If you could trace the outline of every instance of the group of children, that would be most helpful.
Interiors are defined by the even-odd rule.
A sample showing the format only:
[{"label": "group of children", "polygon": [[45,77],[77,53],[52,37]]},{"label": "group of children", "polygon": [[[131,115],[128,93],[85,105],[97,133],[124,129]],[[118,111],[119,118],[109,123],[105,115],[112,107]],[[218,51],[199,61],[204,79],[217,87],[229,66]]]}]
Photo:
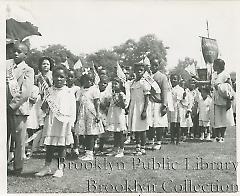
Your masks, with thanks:
[{"label": "group of children", "polygon": [[[33,96],[32,103],[33,114],[29,116],[29,122],[38,117],[41,110],[40,120],[44,115],[43,123],[39,123],[39,127],[43,128],[41,135],[41,140],[45,147],[46,151],[45,166],[35,176],[43,176],[52,173],[50,166],[55,151],[58,151],[58,168],[54,174],[55,177],[63,177],[63,164],[67,148],[71,147],[73,152],[79,156],[79,148],[84,149],[85,155],[79,158],[82,160],[93,160],[95,153],[103,154],[104,146],[111,132],[113,133],[114,144],[111,151],[105,153],[107,156],[124,157],[124,146],[127,138],[135,138],[136,147],[134,150],[134,155],[142,155],[146,154],[146,144],[148,138],[150,148],[154,150],[161,149],[161,143],[165,132],[170,126],[171,142],[177,144],[187,138],[197,137],[201,139],[211,140],[210,117],[210,113],[212,102],[210,91],[208,87],[197,88],[191,80],[187,84],[176,74],[171,74],[168,83],[168,102],[167,106],[163,105],[159,96],[162,92],[160,87],[146,79],[146,72],[149,71],[144,63],[138,63],[133,66],[134,79],[130,78],[128,72],[126,72],[126,81],[121,80],[116,74],[110,79],[104,74],[99,74],[101,81],[97,84],[94,75],[90,73],[84,73],[80,77],[76,77],[75,70],[68,70],[62,65],[53,66],[52,76],[45,74],[50,72],[50,64],[46,71],[37,82],[40,92]],[[97,140],[99,144],[98,151],[94,149]],[[30,132],[38,127],[30,126],[29,127]],[[44,59],[40,65],[43,66]]]}]

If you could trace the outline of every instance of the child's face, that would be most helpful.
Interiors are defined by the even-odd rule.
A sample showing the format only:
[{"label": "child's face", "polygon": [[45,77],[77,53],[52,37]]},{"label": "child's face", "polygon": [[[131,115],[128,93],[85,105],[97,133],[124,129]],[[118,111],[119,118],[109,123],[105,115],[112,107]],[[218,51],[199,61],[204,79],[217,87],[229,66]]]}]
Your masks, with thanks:
[{"label": "child's face", "polygon": [[64,70],[60,69],[56,70],[53,74],[53,82],[55,87],[60,88],[64,86],[66,81],[66,74]]},{"label": "child's face", "polygon": [[206,90],[202,90],[201,93],[202,98],[205,100],[207,98],[208,92],[207,94]]},{"label": "child's face", "polygon": [[194,87],[196,87],[194,82],[192,81],[193,80],[189,81],[189,90],[192,90],[196,88]]},{"label": "child's face", "polygon": [[125,68],[124,73],[126,77],[126,80],[129,80],[130,78],[130,71],[126,69]]},{"label": "child's face", "polygon": [[159,68],[159,67],[157,63],[152,63],[151,66],[151,70],[153,74],[157,72]]},{"label": "child's face", "polygon": [[108,84],[108,82],[106,81],[100,81],[99,86],[99,87],[100,92],[103,92],[106,88]]},{"label": "child's face", "polygon": [[45,59],[45,61],[44,59],[41,66],[42,70],[42,71],[47,72],[50,70],[50,64],[49,60]]},{"label": "child's face", "polygon": [[27,46],[26,46],[23,44],[17,44],[19,45],[15,46],[14,55],[14,60],[16,64],[18,64],[22,62],[26,57],[27,52],[28,50]]},{"label": "child's face", "polygon": [[186,89],[186,83],[183,79],[181,82],[181,87],[185,89]]},{"label": "child's face", "polygon": [[92,86],[92,84],[91,80],[85,80],[83,86],[84,88],[88,88]]},{"label": "child's face", "polygon": [[112,90],[116,92],[119,92],[120,90],[120,83],[117,81],[113,81],[112,84]]},{"label": "child's face", "polygon": [[174,88],[178,83],[178,79],[177,75],[173,75],[171,78],[171,83]]},{"label": "child's face", "polygon": [[72,86],[74,84],[75,78],[74,71],[69,71],[67,79],[67,82],[68,86]]},{"label": "child's face", "polygon": [[145,71],[144,66],[139,66],[139,65],[135,67],[134,73],[136,74],[136,78],[139,79],[141,79]]}]

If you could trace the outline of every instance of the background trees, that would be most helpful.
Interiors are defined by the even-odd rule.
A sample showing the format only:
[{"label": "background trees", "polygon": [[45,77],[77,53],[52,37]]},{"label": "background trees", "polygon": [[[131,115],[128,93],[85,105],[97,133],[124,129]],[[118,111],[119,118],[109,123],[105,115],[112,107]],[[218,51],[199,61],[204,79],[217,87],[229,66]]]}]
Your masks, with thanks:
[{"label": "background trees", "polygon": [[129,39],[125,42],[119,45],[115,46],[111,49],[102,49],[94,53],[86,54],[82,54],[78,56],[74,55],[72,52],[62,45],[60,44],[49,45],[42,50],[32,49],[29,53],[27,60],[26,60],[29,65],[35,69],[37,68],[38,60],[41,56],[48,56],[54,59],[56,64],[58,64],[68,61],[69,67],[73,67],[74,63],[80,58],[84,67],[92,67],[93,63],[97,67],[101,67],[107,70],[107,73],[109,76],[116,71],[115,70],[117,62],[123,67],[132,67],[133,64],[142,60],[146,55],[150,59],[157,59],[161,63],[164,71],[167,64],[167,51],[168,47],[165,46],[162,40],[160,40],[153,34],[149,34],[140,38],[138,42],[132,39]]}]

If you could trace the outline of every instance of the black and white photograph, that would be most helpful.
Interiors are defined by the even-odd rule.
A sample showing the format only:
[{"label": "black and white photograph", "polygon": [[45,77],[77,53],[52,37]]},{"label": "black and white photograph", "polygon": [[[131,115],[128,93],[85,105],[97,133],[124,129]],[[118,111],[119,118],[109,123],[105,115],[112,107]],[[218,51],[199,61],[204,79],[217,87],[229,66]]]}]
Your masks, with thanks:
[{"label": "black and white photograph", "polygon": [[4,192],[9,194],[28,193],[32,194],[39,193],[117,193],[139,195],[146,195],[153,193],[239,193],[237,147],[237,107],[236,76],[239,69],[240,1],[156,1],[92,0],[66,1],[60,0],[46,1],[26,0],[14,1],[4,1],[3,24],[3,47],[1,72],[6,79],[2,93],[4,97],[2,113],[6,116],[2,130],[6,136],[3,140],[3,161],[6,185]]}]

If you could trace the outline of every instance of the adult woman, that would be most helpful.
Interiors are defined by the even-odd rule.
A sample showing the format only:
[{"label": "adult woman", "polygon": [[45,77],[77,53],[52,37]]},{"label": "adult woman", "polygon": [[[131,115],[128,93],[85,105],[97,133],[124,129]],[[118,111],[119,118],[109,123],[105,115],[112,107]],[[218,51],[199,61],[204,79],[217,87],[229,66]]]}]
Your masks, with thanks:
[{"label": "adult woman", "polygon": [[[216,135],[216,141],[220,142],[224,142],[224,137],[226,129],[226,127],[235,125],[234,124],[233,111],[232,112],[231,102],[233,98],[232,89],[232,85],[230,76],[225,70],[225,62],[221,59],[216,59],[213,64],[214,73],[212,75],[211,85],[213,89],[213,103],[212,107],[211,124],[214,129],[215,129]],[[197,83],[202,84],[206,84],[206,81],[197,81]],[[225,88],[226,85],[231,88]]]},{"label": "adult woman", "polygon": [[[44,56],[39,59],[38,68],[39,72],[40,72],[35,78],[36,85],[39,87],[39,92],[41,96],[41,100],[40,98],[36,103],[36,109],[39,111],[36,111],[38,119],[38,124],[39,122],[40,129],[43,129],[45,113],[43,112],[41,108],[42,104],[42,100],[44,96],[44,89],[49,87],[52,86],[53,82],[52,77],[52,71],[51,71],[54,64],[54,61],[49,57]],[[39,134],[38,137],[35,138],[33,142],[32,150],[34,151],[37,146],[42,146],[43,144],[43,139],[42,134]]]},{"label": "adult woman", "polygon": [[49,57],[44,56],[39,59],[38,68],[38,70],[41,72],[36,76],[37,82],[38,80],[38,84],[39,88],[41,86],[41,82],[39,78],[42,76],[43,76],[43,77],[50,87],[52,84],[52,73],[51,71],[54,63],[52,59]]}]

